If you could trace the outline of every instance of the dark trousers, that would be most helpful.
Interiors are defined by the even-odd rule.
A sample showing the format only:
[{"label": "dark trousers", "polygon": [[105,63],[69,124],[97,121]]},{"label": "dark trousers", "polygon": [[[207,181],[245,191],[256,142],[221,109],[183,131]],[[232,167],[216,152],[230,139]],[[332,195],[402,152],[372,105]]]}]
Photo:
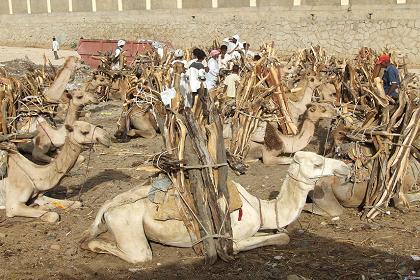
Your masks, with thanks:
[{"label": "dark trousers", "polygon": [[55,59],[56,60],[58,60],[59,59],[58,54],[58,52],[57,51],[53,51]]}]

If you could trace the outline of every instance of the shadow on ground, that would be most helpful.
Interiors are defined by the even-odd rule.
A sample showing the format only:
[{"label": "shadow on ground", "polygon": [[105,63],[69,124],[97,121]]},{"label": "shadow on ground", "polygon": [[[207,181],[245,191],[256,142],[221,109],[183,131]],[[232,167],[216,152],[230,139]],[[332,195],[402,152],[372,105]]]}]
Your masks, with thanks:
[{"label": "shadow on ground", "polygon": [[81,190],[81,194],[85,193],[95,187],[107,182],[115,181],[130,182],[131,176],[121,171],[109,169],[102,171],[97,174],[93,176],[89,175],[87,180],[83,183],[70,188],[72,189],[72,193],[67,193],[67,189],[61,186],[57,187],[46,193],[47,196],[49,196],[60,199],[67,199],[73,197],[78,196]]},{"label": "shadow on ground", "polygon": [[[392,255],[369,247],[362,247],[351,244],[347,241],[339,242],[308,233],[293,233],[290,245],[279,247],[266,247],[237,255],[234,261],[230,263],[218,262],[211,267],[203,265],[200,260],[185,264],[181,257],[169,264],[165,264],[165,257],[160,257],[161,266],[151,264],[133,265],[122,263],[120,267],[110,269],[106,266],[106,262],[101,262],[100,266],[96,263],[96,267],[86,264],[78,267],[77,271],[68,271],[58,272],[60,279],[163,279],[271,279],[286,279],[288,275],[296,274],[311,279],[344,279],[348,280],[359,279],[403,279],[408,272],[416,268],[414,262],[407,256]],[[99,255],[91,257],[104,259],[119,261],[110,256]],[[167,257],[174,259],[171,252]],[[166,248],[170,253],[171,248]]]}]

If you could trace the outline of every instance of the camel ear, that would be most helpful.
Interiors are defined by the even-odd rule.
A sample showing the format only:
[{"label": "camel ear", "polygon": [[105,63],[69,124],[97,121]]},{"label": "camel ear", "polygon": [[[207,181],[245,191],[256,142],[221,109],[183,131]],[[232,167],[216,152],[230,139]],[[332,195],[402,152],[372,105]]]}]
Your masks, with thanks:
[{"label": "camel ear", "polygon": [[70,99],[71,101],[72,97],[71,93],[68,92],[67,91],[65,96],[69,99]]},{"label": "camel ear", "polygon": [[311,157],[311,162],[315,165],[313,166],[320,167],[324,165],[324,158],[321,156],[318,155],[314,156],[312,159]]},{"label": "camel ear", "polygon": [[306,105],[307,110],[309,110],[311,112],[315,112],[316,110],[316,105],[312,103]]},{"label": "camel ear", "polygon": [[69,132],[72,132],[74,130],[72,126],[68,124],[66,124],[65,127]]}]

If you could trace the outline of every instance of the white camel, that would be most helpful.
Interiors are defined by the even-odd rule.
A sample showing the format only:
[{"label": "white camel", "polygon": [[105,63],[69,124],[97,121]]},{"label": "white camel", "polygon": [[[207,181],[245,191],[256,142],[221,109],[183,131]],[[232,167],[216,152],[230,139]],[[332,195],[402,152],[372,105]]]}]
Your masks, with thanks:
[{"label": "white camel", "polygon": [[[85,122],[79,121],[75,121],[73,125],[66,125],[68,132],[65,143],[57,157],[49,165],[39,165],[35,164],[17,152],[10,152],[8,159],[8,169],[6,178],[0,180],[0,209],[5,208],[7,217],[22,216],[27,217],[40,218],[44,221],[53,222],[57,221],[59,217],[58,213],[48,211],[52,205],[59,205],[65,208],[76,208],[80,206],[80,202],[54,199],[41,195],[46,191],[51,189],[56,186],[75,164],[85,145],[99,143],[109,147],[111,142],[107,132],[101,128]],[[38,208],[27,205],[30,200],[35,200],[33,203],[39,206]]]},{"label": "white camel", "polygon": [[[294,157],[294,162],[290,165],[287,175],[276,199],[268,201],[260,199],[250,194],[239,184],[235,183],[242,199],[242,219],[238,220],[239,209],[230,214],[233,236],[234,252],[236,253],[264,246],[288,244],[289,240],[287,233],[264,234],[257,231],[267,229],[280,229],[288,225],[297,219],[303,208],[309,191],[313,190],[316,182],[319,178],[333,174],[347,177],[351,171],[346,164],[338,160],[326,158],[311,152],[297,152]],[[152,253],[148,240],[176,247],[192,247],[193,242],[183,222],[175,220],[161,221],[154,220],[154,213],[158,207],[147,198],[151,185],[134,188],[106,202],[100,209],[94,222],[86,234],[82,245],[95,252],[112,254],[130,263],[138,263],[152,260]],[[100,233],[105,232],[99,229],[100,224],[105,224],[109,232],[114,236],[116,244],[97,238]]]}]

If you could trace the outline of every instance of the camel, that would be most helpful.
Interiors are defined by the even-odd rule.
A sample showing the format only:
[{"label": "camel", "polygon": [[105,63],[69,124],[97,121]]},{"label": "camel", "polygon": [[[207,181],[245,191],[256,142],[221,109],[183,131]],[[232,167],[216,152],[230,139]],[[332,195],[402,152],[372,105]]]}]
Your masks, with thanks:
[{"label": "camel", "polygon": [[[326,86],[315,76],[311,75],[301,81],[297,86],[298,91],[293,91],[292,93],[293,97],[288,98],[288,103],[289,113],[293,122],[297,125],[299,124],[299,118],[307,111],[307,106],[311,103],[314,92],[316,88],[320,88],[319,89],[320,94],[329,94],[330,88]],[[251,135],[251,140],[255,142],[264,142],[265,133],[267,124],[267,122],[260,122],[256,130],[252,136]],[[297,100],[293,101],[292,99]]]},{"label": "camel", "polygon": [[62,68],[57,75],[54,81],[47,90],[43,94],[47,101],[52,102],[60,102],[64,91],[67,84],[76,67],[78,60],[78,58],[74,56],[68,56]]},{"label": "camel", "polygon": [[114,135],[117,138],[124,138],[125,134],[130,137],[141,137],[149,139],[154,138],[158,134],[159,130],[156,115],[152,113],[150,105],[146,104],[136,105],[133,106],[125,112],[122,113],[117,123],[117,130]]},{"label": "camel", "polygon": [[[77,121],[72,125],[65,125],[68,132],[65,144],[55,160],[47,165],[37,165],[27,159],[18,152],[10,152],[8,159],[8,172],[7,177],[0,181],[0,208],[5,208],[7,217],[21,216],[26,217],[39,218],[44,221],[51,222],[57,222],[60,216],[55,212],[46,211],[53,205],[59,205],[63,208],[76,208],[81,206],[81,202],[54,199],[42,195],[42,193],[55,187],[68,172],[72,169],[84,147],[84,146],[99,143],[109,147],[111,142],[105,130],[86,122]],[[32,201],[40,207],[37,208],[26,205]]]},{"label": "camel", "polygon": [[[368,181],[358,182],[355,183],[340,179],[335,176],[321,178],[316,185],[315,189],[309,195],[313,203],[306,203],[304,210],[322,216],[339,216],[344,213],[344,208],[358,208],[364,203],[368,185]],[[402,187],[398,197],[393,197],[393,204],[398,209],[405,210],[406,206],[413,202],[420,201],[420,190],[416,189],[416,186],[420,186],[420,163],[415,157],[410,157],[409,166],[405,175],[402,181]],[[413,190],[413,194],[409,192]]]},{"label": "camel", "polygon": [[252,138],[250,144],[250,150],[248,156],[251,159],[262,159],[264,164],[268,165],[281,164],[288,164],[292,161],[290,157],[279,157],[279,155],[287,153],[294,153],[301,150],[307,146],[311,140],[314,134],[316,125],[319,120],[325,118],[333,118],[335,114],[333,107],[331,105],[319,103],[320,104],[313,104],[309,105],[304,116],[304,120],[299,133],[296,135],[286,135],[280,134],[275,126],[268,124],[265,133],[263,142],[256,142],[254,137]]},{"label": "camel", "polygon": [[323,84],[317,77],[313,76],[308,76],[298,87],[303,91],[302,98],[298,101],[293,101],[289,99],[288,102],[289,113],[293,122],[297,125],[299,122],[299,117],[305,113],[308,104],[312,103],[312,97],[316,88]]},{"label": "camel", "polygon": [[[304,206],[308,192],[313,189],[317,180],[322,177],[332,175],[348,177],[350,170],[347,165],[340,161],[323,157],[311,152],[297,152],[294,156],[294,161],[290,166],[277,198],[269,201],[262,200],[250,194],[238,183],[234,183],[238,190],[243,204],[241,210],[234,211],[230,214],[233,235],[234,253],[245,251],[264,246],[288,244],[289,238],[286,233],[280,232],[273,234],[257,233],[261,230],[280,230],[294,221],[298,218]],[[194,243],[182,221],[175,220],[159,221],[153,219],[157,206],[148,199],[148,194],[151,189],[150,185],[136,187],[121,194],[108,201],[100,208],[94,221],[82,241],[82,247],[86,246],[89,250],[99,253],[106,253],[114,255],[130,263],[141,263],[152,259],[152,253],[148,240],[171,246],[190,248]],[[99,228],[103,222],[116,241],[116,245],[97,237],[102,232]],[[238,219],[241,211],[243,218]]]},{"label": "camel", "polygon": [[48,156],[47,154],[53,147],[58,148],[64,145],[67,133],[66,125],[72,125],[79,117],[79,112],[85,105],[92,104],[98,104],[99,102],[95,95],[92,93],[80,91],[75,91],[71,94],[67,93],[66,97],[70,100],[67,113],[63,125],[57,128],[52,127],[46,120],[41,117],[36,119],[36,129],[38,133],[31,143],[18,145],[19,150],[32,154],[33,159],[39,161],[48,163],[52,161],[52,157]]}]

